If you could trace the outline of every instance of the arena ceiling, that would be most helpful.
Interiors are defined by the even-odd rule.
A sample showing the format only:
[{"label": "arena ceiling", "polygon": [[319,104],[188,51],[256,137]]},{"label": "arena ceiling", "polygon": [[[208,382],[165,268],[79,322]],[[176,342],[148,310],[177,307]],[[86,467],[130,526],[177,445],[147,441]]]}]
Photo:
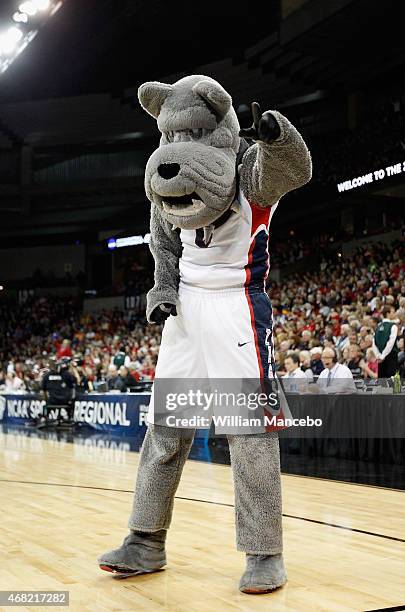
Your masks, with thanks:
[{"label": "arena ceiling", "polygon": [[[352,88],[377,79],[388,81],[405,60],[405,44],[398,0],[386,0],[382,3],[365,0],[311,0],[280,24],[280,0],[258,0],[254,3],[236,3],[231,0],[206,0],[200,3],[181,0],[170,2],[163,0],[64,0],[63,6],[1,79],[0,102],[110,91],[118,94],[128,87],[135,86],[144,80],[151,80],[191,70],[197,66],[229,57],[237,64],[247,58],[251,67],[260,66],[265,74],[275,75],[270,81],[275,96],[300,95],[305,84],[314,91],[321,83],[330,87]],[[3,0],[0,4],[0,30],[8,16],[21,4],[21,0]]]},{"label": "arena ceiling", "polygon": [[[156,142],[156,130],[153,122],[142,114],[134,103],[137,85],[144,80],[174,78],[207,65],[233,94],[236,106],[258,98],[268,107],[294,105],[294,100],[308,101],[316,93],[333,99],[348,91],[367,90],[371,96],[377,87],[388,88],[402,77],[405,61],[405,44],[397,0],[387,0],[383,3],[363,0],[312,0],[280,23],[280,0],[250,3],[241,6],[230,0],[193,3],[186,0],[171,2],[159,0],[64,0],[64,4],[12,66],[0,79],[0,109],[2,104],[106,92],[123,107],[117,111],[120,116],[132,105],[134,132],[143,136],[124,144],[146,156]],[[97,231],[120,226],[123,218],[130,228],[145,228],[148,221],[148,208],[143,191],[142,176],[132,180],[98,182],[67,187],[59,186],[52,188],[0,185],[1,237],[4,244],[18,240],[36,242],[98,235]],[[55,131],[45,134],[37,133],[35,147],[43,161],[59,158],[72,159],[81,149],[86,153],[111,147],[115,136],[122,140],[122,134],[115,133],[117,122],[100,122],[96,141],[74,135],[75,143],[68,133],[52,147]],[[3,121],[0,112],[0,130],[16,149],[21,146],[25,136]],[[0,19],[19,4],[18,0],[4,0],[0,4]],[[300,207],[297,203],[290,215],[298,215]],[[57,128],[68,130],[69,126],[62,125]]]},{"label": "arena ceiling", "polygon": [[[144,80],[153,79],[169,74],[190,70],[194,66],[230,56],[238,56],[246,47],[275,30],[279,24],[279,0],[258,0],[253,4],[242,4],[229,0],[206,0],[202,2],[155,0],[65,0],[63,7],[14,65],[13,70],[1,80],[0,101],[74,95],[106,91],[118,91]],[[11,13],[10,9],[19,5],[20,0],[2,0],[0,17]]]}]

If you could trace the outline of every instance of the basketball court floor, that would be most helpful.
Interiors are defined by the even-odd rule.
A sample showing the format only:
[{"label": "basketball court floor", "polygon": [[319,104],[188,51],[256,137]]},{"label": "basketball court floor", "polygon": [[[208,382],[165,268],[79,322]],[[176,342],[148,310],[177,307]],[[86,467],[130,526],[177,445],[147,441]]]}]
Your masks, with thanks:
[{"label": "basketball court floor", "polygon": [[269,595],[252,596],[239,593],[237,585],[244,566],[244,557],[234,547],[233,489],[230,466],[189,459],[176,498],[173,525],[168,537],[168,567],[163,571],[119,581],[98,569],[96,558],[101,552],[119,545],[126,534],[126,524],[132,500],[132,491],[139,455],[123,446],[105,448],[83,441],[73,443],[51,436],[47,439],[12,431],[0,434],[0,495],[1,503],[0,536],[1,547],[0,590],[67,590],[70,594],[70,609],[83,611],[144,610],[200,611],[205,610],[344,611],[405,610],[405,492],[398,490],[295,475],[283,474],[283,499],[285,556],[289,580],[284,588]]}]

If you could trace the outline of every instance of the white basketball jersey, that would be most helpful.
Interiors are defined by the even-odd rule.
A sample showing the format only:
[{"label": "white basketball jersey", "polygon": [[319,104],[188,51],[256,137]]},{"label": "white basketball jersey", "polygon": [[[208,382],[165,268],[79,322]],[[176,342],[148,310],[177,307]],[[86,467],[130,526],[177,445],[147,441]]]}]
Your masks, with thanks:
[{"label": "white basketball jersey", "polygon": [[229,212],[224,215],[225,220],[221,223],[222,219],[217,222],[218,227],[212,226],[198,230],[181,230],[180,235],[183,247],[183,251],[179,263],[181,286],[216,290],[239,286],[264,285],[269,269],[269,262],[268,243],[270,222],[278,203],[270,207],[261,207],[248,201],[240,189],[238,197],[234,202]]}]

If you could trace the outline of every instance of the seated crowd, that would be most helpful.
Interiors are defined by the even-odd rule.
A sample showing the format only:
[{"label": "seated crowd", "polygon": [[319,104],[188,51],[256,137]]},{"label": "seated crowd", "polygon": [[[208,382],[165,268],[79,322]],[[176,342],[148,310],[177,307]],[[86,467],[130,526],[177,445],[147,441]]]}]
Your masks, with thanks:
[{"label": "seated crowd", "polygon": [[125,390],[141,381],[152,381],[160,343],[161,326],[147,326],[144,319],[131,313],[118,310],[102,311],[94,313],[84,313],[79,302],[70,298],[41,297],[29,299],[18,307],[0,306],[3,344],[0,348],[0,386],[12,391],[37,389],[52,356],[56,356],[59,362],[66,362],[77,381],[77,386],[85,390],[94,388],[95,384],[104,380],[108,389]]},{"label": "seated crowd", "polygon": [[399,362],[392,373],[399,369],[404,373],[405,287],[405,252],[403,241],[389,245],[378,243],[361,247],[349,258],[336,257],[322,263],[318,269],[299,276],[294,274],[282,283],[272,283],[269,290],[273,305],[275,357],[277,370],[282,374],[287,373],[288,357],[297,353],[301,370],[309,370],[315,375],[319,375],[324,368],[321,356],[325,348],[335,348],[339,362],[347,365],[355,377],[377,378],[379,355],[374,340],[375,331],[379,322],[384,319],[394,322],[397,334],[394,349],[398,354]]},{"label": "seated crowd", "polygon": [[[276,368],[281,376],[299,368],[309,376],[319,376],[324,369],[325,349],[334,349],[339,362],[347,366],[355,377],[377,379],[382,356],[375,344],[374,334],[379,322],[385,320],[395,324],[396,337],[393,347],[396,360],[392,374],[399,370],[405,378],[405,249],[402,241],[392,245],[377,243],[359,248],[355,254],[348,258],[334,256],[322,262],[319,268],[302,275],[291,275],[282,283],[271,282],[269,292],[273,307],[274,328],[273,333]],[[103,381],[109,390],[124,391],[140,382],[153,380],[162,330],[161,326],[147,324],[144,317],[129,311],[116,310],[84,313],[79,302],[73,298],[29,297],[21,305],[0,304],[0,389],[9,391],[32,390],[37,388],[52,356],[67,361],[79,388],[92,390],[97,382]]]}]

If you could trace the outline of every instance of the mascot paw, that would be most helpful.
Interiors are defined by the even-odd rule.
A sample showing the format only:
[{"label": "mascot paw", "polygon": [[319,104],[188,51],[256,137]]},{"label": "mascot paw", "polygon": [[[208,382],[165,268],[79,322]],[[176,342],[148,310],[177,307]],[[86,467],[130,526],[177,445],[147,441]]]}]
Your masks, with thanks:
[{"label": "mascot paw", "polygon": [[257,102],[253,102],[251,106],[253,119],[253,125],[249,128],[245,129],[241,129],[239,133],[240,137],[251,139],[257,141],[261,141],[267,144],[270,144],[280,136],[281,132],[279,124],[272,113],[268,111],[262,114],[260,106]]},{"label": "mascot paw", "polygon": [[177,310],[175,305],[167,303],[163,303],[165,304],[161,304],[154,309],[151,315],[151,322],[157,324],[162,324],[170,315],[177,316]]},{"label": "mascot paw", "polygon": [[154,533],[145,533],[131,532],[124,540],[123,544],[118,548],[105,553],[98,558],[98,562],[100,569],[113,573],[117,577],[129,577],[139,574],[155,572],[163,568],[166,564],[165,545],[166,531],[162,530]]},{"label": "mascot paw", "polygon": [[248,594],[261,594],[268,593],[284,585],[287,581],[287,577],[284,565],[282,554],[270,555],[256,555],[246,554],[246,570],[240,580],[239,586],[239,590]]}]

